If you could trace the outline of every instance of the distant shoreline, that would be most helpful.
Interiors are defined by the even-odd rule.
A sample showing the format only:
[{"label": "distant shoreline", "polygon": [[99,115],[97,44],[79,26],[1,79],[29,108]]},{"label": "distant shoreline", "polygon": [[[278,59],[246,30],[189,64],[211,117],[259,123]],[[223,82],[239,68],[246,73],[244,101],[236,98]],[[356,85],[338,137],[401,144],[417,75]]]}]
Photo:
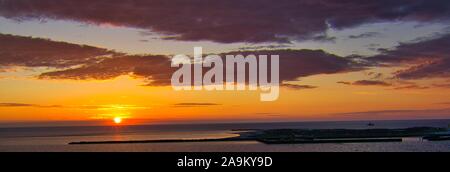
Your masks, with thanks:
[{"label": "distant shoreline", "polygon": [[[413,127],[415,128],[393,129],[317,129],[313,130],[297,129],[283,129],[261,130],[254,129],[249,131],[237,133],[240,136],[226,138],[204,139],[175,139],[153,140],[136,140],[114,141],[87,141],[71,142],[67,144],[74,145],[99,144],[125,144],[148,143],[175,143],[198,142],[215,142],[238,141],[256,141],[267,144],[297,144],[320,143],[359,143],[382,142],[402,142],[402,137],[421,137],[426,140],[433,141],[449,140],[450,132],[444,128],[422,127]],[[241,131],[239,130],[231,130],[234,131]]]}]

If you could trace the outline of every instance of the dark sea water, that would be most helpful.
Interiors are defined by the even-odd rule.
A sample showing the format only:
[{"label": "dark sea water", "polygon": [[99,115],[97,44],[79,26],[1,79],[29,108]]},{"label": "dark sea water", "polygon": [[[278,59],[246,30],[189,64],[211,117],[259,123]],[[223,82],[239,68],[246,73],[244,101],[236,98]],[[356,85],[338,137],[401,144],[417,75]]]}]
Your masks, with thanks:
[{"label": "dark sea water", "polygon": [[367,126],[368,121],[330,122],[300,122],[278,123],[246,123],[224,124],[189,124],[167,125],[114,126],[83,126],[61,127],[32,127],[10,128],[0,128],[0,151],[56,151],[60,152],[71,151],[80,151],[84,152],[101,151],[117,151],[126,152],[135,151],[144,152],[153,151],[164,152],[168,151],[185,152],[211,151],[226,152],[271,152],[275,151],[279,152],[328,151],[338,152],[361,151],[389,152],[394,151],[450,151],[450,141],[445,141],[433,142],[423,141],[419,138],[404,138],[404,142],[392,143],[357,143],[335,144],[298,144],[276,145],[268,145],[254,141],[237,142],[173,143],[118,144],[86,145],[68,145],[69,142],[86,141],[99,141],[112,140],[116,141],[133,140],[181,139],[191,139],[220,138],[237,136],[235,129],[243,130],[250,129],[279,129],[284,128],[323,129],[352,129],[385,128],[430,127],[441,127],[445,128],[449,127],[450,119],[444,120],[419,120],[397,121],[371,121],[375,126]]}]

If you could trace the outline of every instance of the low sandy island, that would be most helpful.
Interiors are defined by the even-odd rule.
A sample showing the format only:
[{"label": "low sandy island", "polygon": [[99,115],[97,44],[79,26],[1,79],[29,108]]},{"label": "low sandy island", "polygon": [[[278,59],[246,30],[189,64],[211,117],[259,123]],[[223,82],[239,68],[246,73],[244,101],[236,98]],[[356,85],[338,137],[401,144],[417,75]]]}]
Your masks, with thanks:
[{"label": "low sandy island", "polygon": [[[168,143],[191,142],[212,142],[235,141],[258,141],[267,144],[296,144],[319,143],[352,143],[375,142],[401,142],[403,137],[421,137],[426,140],[433,141],[450,140],[450,134],[449,130],[444,128],[422,127],[413,127],[415,128],[391,129],[278,129],[262,130],[254,129],[254,130],[238,132],[239,136],[235,137],[211,139],[180,139],[158,140],[137,140],[115,141],[89,141],[71,142],[68,144],[119,144],[142,143]],[[239,129],[232,131],[240,131]]]}]

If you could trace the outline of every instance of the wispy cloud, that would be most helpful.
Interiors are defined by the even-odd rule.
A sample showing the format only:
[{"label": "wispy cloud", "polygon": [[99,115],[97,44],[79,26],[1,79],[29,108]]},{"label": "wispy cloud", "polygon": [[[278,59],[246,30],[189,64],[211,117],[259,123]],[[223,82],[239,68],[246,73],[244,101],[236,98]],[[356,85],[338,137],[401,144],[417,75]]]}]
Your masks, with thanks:
[{"label": "wispy cloud", "polygon": [[344,81],[340,81],[336,83],[347,85],[351,85],[364,86],[391,86],[393,85],[384,81],[372,80],[357,80],[359,81],[350,82]]},{"label": "wispy cloud", "polygon": [[394,78],[415,80],[416,79],[435,78],[446,78],[450,77],[450,48],[450,34],[447,35],[424,41],[409,43],[403,43],[391,50],[385,50],[379,55],[367,58],[372,61],[384,65],[398,66],[405,65],[413,66],[406,69],[399,70],[394,73]]},{"label": "wispy cloud", "polygon": [[58,105],[40,105],[34,104],[18,103],[0,103],[0,107],[31,107],[48,108],[59,108],[64,106]]},{"label": "wispy cloud", "polygon": [[414,90],[420,89],[418,90],[423,89],[427,89],[431,88],[427,86],[422,86],[415,84],[409,84],[411,85],[399,86],[392,89],[397,90],[405,90],[416,89]]},{"label": "wispy cloud", "polygon": [[179,108],[180,107],[201,107],[214,106],[218,106],[222,104],[210,103],[194,103],[190,102],[192,103],[181,103],[173,104],[173,107]]},{"label": "wispy cloud", "polygon": [[43,108],[61,108],[74,109],[93,110],[118,110],[122,109],[126,110],[135,109],[147,109],[152,108],[151,106],[147,106],[129,105],[123,105],[119,104],[113,105],[42,105],[36,104],[16,103],[0,103],[0,107],[9,108],[20,107],[24,107]]},{"label": "wispy cloud", "polygon": [[433,86],[441,88],[450,88],[450,83],[437,83],[433,84]]},{"label": "wispy cloud", "polygon": [[450,108],[445,108],[443,109],[406,109],[391,110],[371,111],[353,112],[343,113],[338,113],[333,115],[335,116],[361,118],[369,119],[367,118],[375,118],[373,119],[392,118],[399,118],[403,117],[414,118],[438,118],[447,117],[450,112]]},{"label": "wispy cloud", "polygon": [[23,107],[36,106],[32,104],[17,103],[0,103],[0,107]]},{"label": "wispy cloud", "polygon": [[284,83],[280,85],[283,87],[287,87],[285,88],[296,90],[311,89],[317,88],[317,86],[307,85],[302,85],[292,84]]},{"label": "wispy cloud", "polygon": [[363,33],[358,35],[350,35],[349,38],[353,39],[368,38],[378,36],[381,34],[378,32],[365,32],[367,33]]}]

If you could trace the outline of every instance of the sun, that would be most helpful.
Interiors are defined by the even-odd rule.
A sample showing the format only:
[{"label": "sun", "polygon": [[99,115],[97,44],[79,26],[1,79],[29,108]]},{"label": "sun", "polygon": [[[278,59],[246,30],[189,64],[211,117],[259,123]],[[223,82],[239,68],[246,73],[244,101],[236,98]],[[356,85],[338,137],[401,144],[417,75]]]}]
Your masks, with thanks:
[{"label": "sun", "polygon": [[122,118],[120,117],[115,117],[113,120],[115,124],[119,124],[122,123]]}]

